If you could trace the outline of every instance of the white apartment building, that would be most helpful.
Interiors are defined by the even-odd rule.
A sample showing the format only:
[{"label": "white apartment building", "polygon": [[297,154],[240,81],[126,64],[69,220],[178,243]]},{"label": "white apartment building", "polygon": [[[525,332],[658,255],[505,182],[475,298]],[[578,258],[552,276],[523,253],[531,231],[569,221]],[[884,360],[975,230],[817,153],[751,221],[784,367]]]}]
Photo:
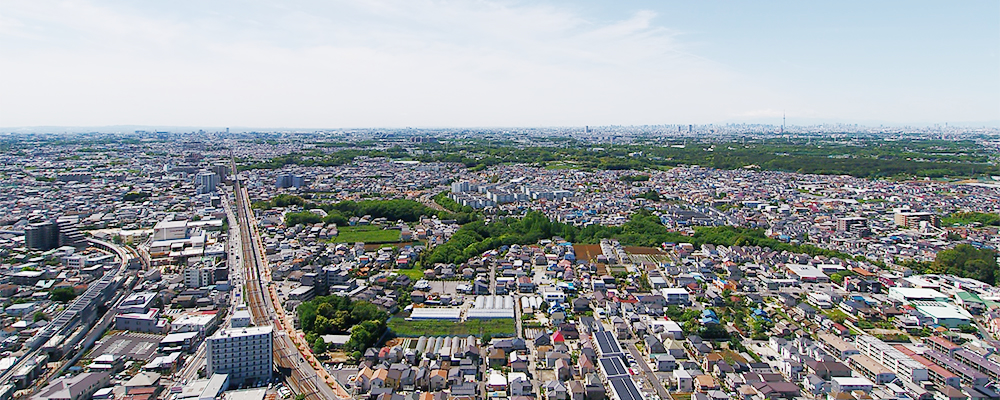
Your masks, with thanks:
[{"label": "white apartment building", "polygon": [[855,344],[860,353],[869,357],[894,372],[899,378],[916,383],[927,381],[929,378],[926,366],[918,362],[892,346],[873,336],[869,335],[859,335],[856,339]]},{"label": "white apartment building", "polygon": [[221,329],[214,335],[207,339],[207,371],[208,375],[217,374],[229,374],[232,384],[241,384],[248,381],[252,383],[271,379],[273,364],[273,331],[271,326],[228,329]]}]

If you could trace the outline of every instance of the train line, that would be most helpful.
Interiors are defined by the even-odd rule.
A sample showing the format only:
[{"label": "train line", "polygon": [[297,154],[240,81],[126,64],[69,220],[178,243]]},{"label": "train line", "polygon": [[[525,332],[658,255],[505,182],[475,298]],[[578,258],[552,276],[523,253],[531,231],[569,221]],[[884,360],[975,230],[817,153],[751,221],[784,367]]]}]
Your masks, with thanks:
[{"label": "train line", "polygon": [[[259,326],[270,325],[274,326],[273,349],[274,362],[278,369],[287,374],[287,382],[294,393],[305,395],[306,399],[331,399],[338,398],[331,387],[321,380],[316,370],[305,361],[305,357],[295,345],[278,316],[268,288],[268,271],[264,259],[265,251],[254,221],[248,194],[236,174],[234,191],[236,214],[242,243],[241,247],[246,287],[244,293],[245,299],[255,324]],[[236,171],[234,161],[232,171]]]}]

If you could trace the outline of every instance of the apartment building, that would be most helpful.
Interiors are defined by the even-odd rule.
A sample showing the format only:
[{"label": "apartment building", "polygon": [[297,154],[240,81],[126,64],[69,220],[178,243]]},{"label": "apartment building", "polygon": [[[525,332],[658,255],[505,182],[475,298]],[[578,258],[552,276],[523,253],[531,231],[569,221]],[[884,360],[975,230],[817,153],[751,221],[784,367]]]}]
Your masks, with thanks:
[{"label": "apartment building", "polygon": [[208,356],[207,367],[207,374],[228,374],[232,382],[237,383],[264,381],[270,379],[272,374],[273,356],[272,350],[273,340],[273,328],[270,326],[220,329],[216,334],[207,339]]}]

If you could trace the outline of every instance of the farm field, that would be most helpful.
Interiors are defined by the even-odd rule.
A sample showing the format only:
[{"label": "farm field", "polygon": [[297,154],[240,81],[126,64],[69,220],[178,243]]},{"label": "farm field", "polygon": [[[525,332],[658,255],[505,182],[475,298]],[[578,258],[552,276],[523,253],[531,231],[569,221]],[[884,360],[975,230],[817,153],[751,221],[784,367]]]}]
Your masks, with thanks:
[{"label": "farm field", "polygon": [[473,320],[472,319],[462,322],[439,320],[416,320],[408,321],[400,317],[394,317],[388,321],[388,328],[399,337],[440,336],[466,336],[471,335],[480,337],[484,334],[489,334],[494,337],[512,337],[515,332],[515,325],[513,319]]},{"label": "farm field", "polygon": [[363,226],[349,226],[338,228],[338,235],[330,241],[336,243],[354,243],[358,242],[371,243],[399,242],[400,238],[400,230],[385,230],[380,227],[371,225],[365,225]]}]

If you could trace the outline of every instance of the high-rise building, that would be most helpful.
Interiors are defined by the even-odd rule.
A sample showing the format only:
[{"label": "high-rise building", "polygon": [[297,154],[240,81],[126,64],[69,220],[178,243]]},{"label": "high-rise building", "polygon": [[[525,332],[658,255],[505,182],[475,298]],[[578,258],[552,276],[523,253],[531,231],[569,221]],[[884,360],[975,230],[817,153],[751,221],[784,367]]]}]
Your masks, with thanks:
[{"label": "high-rise building", "polygon": [[212,193],[216,191],[216,186],[221,182],[220,176],[214,172],[206,171],[202,171],[195,176],[194,185],[195,183],[197,194],[201,194]]},{"label": "high-rise building", "polygon": [[31,249],[44,251],[53,249],[59,246],[59,226],[51,221],[31,224],[25,229],[25,238],[26,246]]},{"label": "high-rise building", "polygon": [[86,236],[78,230],[79,217],[61,217],[56,222],[58,229],[58,246],[71,246],[80,249],[85,249],[87,245]]},{"label": "high-rise building", "polygon": [[215,283],[215,269],[208,267],[193,267],[184,270],[183,279],[185,286],[191,288],[198,288],[211,285]]},{"label": "high-rise building", "polygon": [[298,188],[304,186],[305,182],[304,178],[300,175],[296,175],[290,173],[286,174],[283,174],[276,177],[276,188]]},{"label": "high-rise building", "polygon": [[457,182],[453,182],[451,185],[451,192],[456,193],[461,193],[470,192],[471,190],[470,182],[466,181],[461,181]]},{"label": "high-rise building", "polygon": [[220,178],[221,182],[229,182],[230,168],[227,164],[223,162],[219,162],[212,165],[211,167],[211,171],[217,174]]},{"label": "high-rise building", "polygon": [[207,339],[207,371],[208,375],[217,374],[228,374],[233,384],[256,383],[271,379],[273,367],[273,331],[271,326],[221,329],[214,335]]}]

